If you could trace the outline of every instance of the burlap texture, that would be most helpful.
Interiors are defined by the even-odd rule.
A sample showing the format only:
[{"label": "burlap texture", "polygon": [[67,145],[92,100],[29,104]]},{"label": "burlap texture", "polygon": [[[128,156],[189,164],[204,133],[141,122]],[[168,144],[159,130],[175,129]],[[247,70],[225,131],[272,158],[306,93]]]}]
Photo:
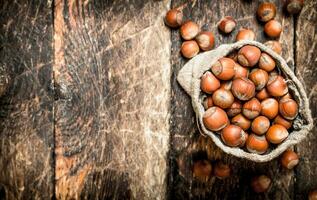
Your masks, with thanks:
[{"label": "burlap texture", "polygon": [[[261,43],[254,41],[241,41],[231,44],[224,44],[213,50],[206,52],[200,54],[188,61],[185,65],[179,72],[177,79],[180,84],[189,95],[191,96],[193,108],[196,114],[196,118],[198,121],[198,127],[202,132],[204,134],[210,137],[215,143],[219,147],[225,152],[232,155],[242,158],[245,158],[257,162],[264,162],[272,160],[278,156],[288,148],[302,141],[313,127],[313,121],[310,109],[309,108],[309,102],[303,86],[289,67],[284,59],[279,55]],[[238,49],[247,44],[256,46],[261,49],[262,52],[266,52],[276,60],[278,71],[286,78],[288,86],[297,102],[299,103],[299,114],[294,123],[294,130],[290,133],[289,137],[275,148],[270,148],[265,154],[261,155],[250,153],[243,149],[236,147],[230,147],[225,145],[218,134],[211,131],[207,130],[203,123],[202,118],[205,111],[203,107],[202,102],[205,97],[200,88],[200,78],[205,71],[209,70],[212,64],[216,62],[219,58],[224,57],[234,50]]]}]

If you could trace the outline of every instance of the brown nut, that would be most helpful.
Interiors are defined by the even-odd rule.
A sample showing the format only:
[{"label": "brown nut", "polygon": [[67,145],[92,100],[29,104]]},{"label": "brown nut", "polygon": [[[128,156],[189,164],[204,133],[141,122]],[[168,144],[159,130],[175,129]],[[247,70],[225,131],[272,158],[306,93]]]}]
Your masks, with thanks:
[{"label": "brown nut", "polygon": [[281,158],[281,162],[282,166],[288,169],[293,169],[299,162],[299,158],[298,156],[294,151],[290,150],[286,150],[282,155]]},{"label": "brown nut", "polygon": [[215,63],[211,66],[211,70],[216,77],[221,80],[228,80],[232,79],[235,73],[234,66],[235,68],[235,64],[234,60],[230,59],[231,58],[227,58],[223,57],[225,58],[221,58]]},{"label": "brown nut", "polygon": [[270,74],[268,82],[266,88],[270,95],[274,96],[275,97],[280,97],[288,93],[288,87],[286,83],[286,82],[282,76],[278,75],[272,75]]},{"label": "brown nut", "polygon": [[268,129],[269,129],[270,125],[270,121],[267,117],[263,116],[259,116],[257,117],[253,120],[253,121],[251,125],[251,128],[253,132],[259,135],[261,135],[265,134]]},{"label": "brown nut", "polygon": [[262,193],[267,191],[270,186],[271,182],[271,179],[265,175],[262,175],[252,178],[251,182],[251,186],[254,192],[258,193]]},{"label": "brown nut", "polygon": [[241,65],[247,67],[251,67],[255,66],[258,62],[260,58],[261,54],[261,52],[259,48],[251,45],[245,45],[239,50],[238,55],[238,60]]},{"label": "brown nut", "polygon": [[317,200],[317,190],[312,190],[314,191],[310,191],[308,195],[308,200]]},{"label": "brown nut", "polygon": [[265,3],[261,3],[257,10],[257,15],[259,20],[263,22],[266,22],[272,19],[274,19],[274,18],[276,14],[276,8],[275,4],[268,2],[263,2]]},{"label": "brown nut", "polygon": [[292,124],[292,121],[289,121],[283,118],[282,116],[278,115],[274,120],[273,124],[279,124],[283,126],[287,129],[291,128]]},{"label": "brown nut", "polygon": [[232,105],[234,101],[234,97],[231,92],[231,91],[223,89],[220,88],[214,92],[212,96],[213,104],[220,107],[220,108],[224,109],[228,108]]},{"label": "brown nut", "polygon": [[195,40],[191,40],[189,41],[185,41],[182,43],[181,50],[182,55],[186,58],[191,58],[195,56],[199,53],[199,47]]},{"label": "brown nut", "polygon": [[261,101],[262,100],[263,100],[270,97],[266,89],[267,88],[263,88],[263,89],[259,91],[256,95],[256,98]]},{"label": "brown nut", "polygon": [[208,108],[209,108],[213,106],[212,96],[208,96],[204,99],[203,104],[203,105],[206,111]]},{"label": "brown nut", "polygon": [[211,163],[207,160],[199,160],[194,162],[192,170],[193,172],[193,177],[202,182],[207,182],[209,179],[211,175],[212,171],[212,167]]},{"label": "brown nut", "polygon": [[231,173],[231,170],[229,165],[222,162],[217,162],[214,166],[214,171],[213,169],[214,175],[214,176],[220,179],[223,179],[229,177]]},{"label": "brown nut", "polygon": [[272,98],[268,98],[264,100],[261,103],[261,115],[268,117],[270,119],[272,119],[277,116],[278,112],[278,103],[276,99]]},{"label": "brown nut", "polygon": [[241,29],[236,36],[236,41],[245,40],[255,40],[255,34],[252,30],[248,29]]},{"label": "brown nut", "polygon": [[276,20],[270,20],[270,21],[266,23],[264,27],[264,31],[268,37],[274,38],[279,37],[282,31],[282,25]]},{"label": "brown nut", "polygon": [[230,90],[231,90],[232,86],[232,81],[223,81],[222,83],[221,81],[220,87],[221,89]]},{"label": "brown nut", "polygon": [[264,44],[278,54],[281,54],[282,52],[282,48],[281,44],[277,41],[270,40],[272,41],[268,41],[264,43]]},{"label": "brown nut", "polygon": [[219,131],[226,127],[229,123],[229,120],[227,115],[225,111],[218,107],[214,106],[205,111],[205,112],[203,116],[203,122],[206,128],[212,131]]},{"label": "brown nut", "polygon": [[298,105],[295,100],[291,99],[283,99],[279,101],[279,111],[282,116],[286,119],[291,120],[295,119],[298,113]]},{"label": "brown nut", "polygon": [[227,115],[230,117],[233,117],[239,114],[240,112],[241,114],[242,109],[242,105],[240,101],[236,100],[235,100],[231,106],[225,111],[227,111]]},{"label": "brown nut", "polygon": [[244,132],[239,126],[233,125],[228,125],[222,130],[221,135],[222,141],[227,145],[231,147],[236,147],[240,145],[244,142],[244,136],[245,136]]},{"label": "brown nut", "polygon": [[234,66],[235,72],[235,74],[233,78],[242,77],[243,77],[247,78],[249,73],[249,70],[246,68],[241,66],[240,64],[236,63],[235,64],[235,68]]},{"label": "brown nut", "polygon": [[210,94],[217,90],[220,86],[220,81],[210,72],[208,71],[204,73],[204,74],[201,78],[201,90],[206,93]]},{"label": "brown nut", "polygon": [[261,104],[256,98],[252,98],[252,99],[246,102],[243,106],[242,112],[244,116],[248,118],[249,119],[253,119],[259,115],[261,111]]},{"label": "brown nut", "polygon": [[287,0],[286,3],[285,7],[288,13],[292,14],[296,14],[300,13],[301,10],[303,6],[304,2],[304,0]]},{"label": "brown nut", "polygon": [[246,78],[242,77],[238,77],[232,81],[232,87],[231,89],[234,96],[240,100],[248,100],[255,96],[255,86],[253,82]]},{"label": "brown nut", "polygon": [[266,134],[266,137],[268,141],[274,144],[279,144],[283,142],[288,136],[289,134],[287,130],[284,126],[277,124],[273,124],[268,130]]},{"label": "brown nut", "polygon": [[259,136],[255,134],[250,134],[246,142],[246,146],[248,151],[252,153],[260,154],[264,154],[267,150],[269,145],[265,137],[266,136]]},{"label": "brown nut", "polygon": [[166,14],[165,18],[165,22],[169,27],[174,28],[179,28],[177,27],[181,26],[183,19],[183,15],[182,11],[181,11],[177,9],[173,9],[169,10]]},{"label": "brown nut", "polygon": [[229,33],[233,31],[233,30],[236,26],[236,21],[231,16],[227,16],[223,18],[220,22],[218,26],[219,29],[224,33]]},{"label": "brown nut", "polygon": [[267,83],[269,78],[268,74],[265,70],[256,68],[257,69],[253,69],[249,75],[249,79],[255,84],[256,90],[260,90],[264,88],[265,87]]},{"label": "brown nut", "polygon": [[204,31],[202,32],[201,32],[197,35],[195,39],[199,46],[203,51],[207,51],[212,49],[214,46],[214,36],[212,32]]},{"label": "brown nut", "polygon": [[275,69],[276,64],[274,60],[271,56],[266,53],[262,52],[261,55],[260,59],[258,64],[260,69],[262,69],[268,72],[270,72]]},{"label": "brown nut", "polygon": [[251,125],[251,121],[241,114],[239,114],[237,115],[231,119],[231,123],[238,126],[244,130],[245,130],[249,129]]},{"label": "brown nut", "polygon": [[191,21],[188,21],[186,22],[182,25],[180,29],[180,33],[183,39],[186,40],[191,40],[195,38],[199,32],[199,28],[197,24],[195,22]]}]

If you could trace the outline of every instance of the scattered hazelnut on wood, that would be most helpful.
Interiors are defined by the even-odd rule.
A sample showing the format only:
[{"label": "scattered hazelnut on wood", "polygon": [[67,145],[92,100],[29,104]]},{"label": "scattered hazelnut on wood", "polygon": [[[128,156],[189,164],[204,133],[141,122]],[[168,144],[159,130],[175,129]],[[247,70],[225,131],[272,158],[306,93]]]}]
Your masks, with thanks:
[{"label": "scattered hazelnut on wood", "polygon": [[182,25],[183,19],[183,15],[182,11],[179,10],[174,8],[174,9],[169,10],[166,14],[165,18],[165,22],[169,27],[173,28],[177,28]]},{"label": "scattered hazelnut on wood", "polygon": [[276,20],[270,20],[270,21],[266,23],[264,27],[264,31],[268,37],[274,38],[279,37],[282,31],[282,27],[281,23]]},{"label": "scattered hazelnut on wood", "polygon": [[266,2],[262,2],[264,3],[261,3],[257,10],[257,15],[259,20],[263,22],[266,22],[272,19],[274,19],[274,18],[276,14],[276,7],[274,3]]},{"label": "scattered hazelnut on wood", "polygon": [[199,32],[199,27],[195,22],[191,21],[188,21],[184,23],[180,28],[180,33],[183,39],[186,40],[191,40],[195,38]]},{"label": "scattered hazelnut on wood", "polygon": [[202,182],[207,182],[209,179],[211,175],[212,171],[212,167],[211,163],[207,160],[199,160],[194,162],[192,170],[193,172],[193,177]]},{"label": "scattered hazelnut on wood", "polygon": [[233,31],[236,26],[236,22],[233,17],[229,16],[227,16],[222,19],[221,20],[218,26],[218,27],[222,32],[227,34]]},{"label": "scattered hazelnut on wood", "polygon": [[317,200],[317,189],[315,190],[310,191],[308,196],[308,200]]},{"label": "scattered hazelnut on wood", "polygon": [[187,58],[191,58],[195,56],[199,53],[199,47],[195,40],[191,40],[189,41],[185,41],[182,43],[181,50],[182,55]]},{"label": "scattered hazelnut on wood", "polygon": [[204,31],[202,32],[201,32],[197,35],[195,39],[197,42],[199,46],[203,51],[207,51],[212,49],[214,46],[214,36],[212,32]]},{"label": "scattered hazelnut on wood", "polygon": [[222,162],[217,162],[214,166],[214,171],[213,169],[214,176],[215,176],[220,179],[223,179],[229,177],[231,173],[231,169],[229,165]]},{"label": "scattered hazelnut on wood", "polygon": [[267,191],[270,186],[271,182],[271,180],[268,176],[264,175],[259,175],[261,176],[257,176],[253,178],[252,178],[251,182],[251,186],[254,192],[258,193],[262,193]]},{"label": "scattered hazelnut on wood", "polygon": [[298,156],[294,151],[290,150],[286,150],[282,155],[281,158],[281,162],[282,166],[288,169],[293,169],[299,162],[299,158]]},{"label": "scattered hazelnut on wood", "polygon": [[303,6],[304,2],[304,0],[287,0],[286,3],[285,7],[288,13],[292,14],[296,14],[300,13],[301,10]]},{"label": "scattered hazelnut on wood", "polygon": [[252,30],[248,29],[241,29],[236,36],[236,41],[245,40],[255,40],[255,34]]}]

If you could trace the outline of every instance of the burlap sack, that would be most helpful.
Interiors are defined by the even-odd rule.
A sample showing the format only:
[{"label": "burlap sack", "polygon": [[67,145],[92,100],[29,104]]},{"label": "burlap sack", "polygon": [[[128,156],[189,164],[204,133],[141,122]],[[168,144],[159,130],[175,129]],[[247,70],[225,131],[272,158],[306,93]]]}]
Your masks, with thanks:
[{"label": "burlap sack", "polygon": [[[313,121],[309,107],[309,102],[303,86],[294,74],[292,70],[288,67],[286,61],[276,53],[261,43],[253,41],[242,41],[231,44],[224,44],[213,50],[206,52],[200,54],[188,61],[178,74],[177,80],[187,93],[191,96],[193,108],[196,114],[196,118],[198,122],[199,129],[213,140],[217,146],[227,153],[241,158],[245,158],[257,162],[264,162],[272,160],[278,156],[288,148],[302,141],[313,127]],[[200,78],[204,72],[210,69],[211,65],[217,61],[218,59],[227,55],[234,50],[238,49],[247,44],[254,45],[261,49],[261,51],[266,52],[276,60],[278,71],[286,78],[288,86],[297,102],[299,103],[299,114],[294,123],[294,129],[286,140],[275,148],[269,149],[265,154],[261,155],[250,153],[237,147],[230,147],[225,145],[217,133],[207,130],[203,123],[202,118],[205,111],[202,102],[205,96],[201,91],[200,86]]]}]

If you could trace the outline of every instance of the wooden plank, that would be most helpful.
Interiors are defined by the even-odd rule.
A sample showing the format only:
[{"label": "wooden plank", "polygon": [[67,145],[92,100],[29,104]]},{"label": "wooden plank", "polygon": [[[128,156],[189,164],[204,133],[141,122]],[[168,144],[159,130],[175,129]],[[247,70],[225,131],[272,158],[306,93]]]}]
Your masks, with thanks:
[{"label": "wooden plank", "polygon": [[56,197],[62,199],[80,198],[85,199],[164,199],[166,190],[166,157],[169,144],[170,72],[170,34],[163,22],[163,14],[169,9],[170,1],[148,1],[134,0],[128,4],[124,1],[71,1],[56,0],[54,9],[55,23],[55,57],[54,72],[57,97],[55,108],[56,123],[55,127],[56,157]]},{"label": "wooden plank", "polygon": [[[169,176],[169,198],[172,199],[238,199],[293,199],[293,193],[294,172],[281,169],[277,158],[271,162],[259,164],[244,160],[239,159],[224,153],[211,142],[210,139],[202,137],[197,130],[194,115],[189,96],[181,89],[176,80],[177,73],[186,62],[180,55],[179,51],[181,44],[181,39],[178,31],[172,31],[172,53],[171,58],[173,70],[172,77],[172,101],[171,132],[172,136],[171,141],[171,157],[170,162],[171,170]],[[216,46],[226,43],[234,43],[235,35],[241,27],[250,28],[256,32],[256,40],[262,42],[269,40],[263,33],[263,25],[259,24],[255,17],[255,13],[260,2],[254,1],[192,1],[172,0],[172,7],[184,7],[183,11],[186,18],[197,22],[203,30],[211,30],[215,35]],[[222,160],[230,164],[233,169],[233,176],[225,180],[218,180],[213,178],[207,183],[203,184],[199,183],[192,179],[191,174],[191,164],[193,160],[199,158],[207,158],[213,162],[216,160]],[[277,19],[282,23],[284,30],[279,40],[283,46],[283,56],[292,68],[294,64],[293,51],[293,42],[294,36],[293,19],[284,15],[282,11],[282,1],[274,1],[278,8]],[[254,194],[251,189],[249,183],[252,175],[262,173],[266,174],[273,179],[273,185],[267,193],[263,194]],[[216,26],[218,21],[223,17],[231,14],[239,23],[233,33],[227,36],[220,34]]]},{"label": "wooden plank", "polygon": [[0,62],[1,68],[5,69],[9,74],[11,81],[4,96],[0,100],[0,192],[0,199],[51,199],[54,195],[54,181],[53,152],[54,145],[53,132],[53,104],[54,96],[52,88],[52,33],[53,27],[51,11],[51,2],[18,0],[16,1],[1,1],[0,16]]},{"label": "wooden plank", "polygon": [[297,145],[297,150],[301,158],[300,163],[296,171],[296,199],[306,199],[310,189],[317,189],[317,147],[316,149],[317,138],[316,134],[317,130],[316,126],[317,108],[316,102],[317,98],[317,68],[316,70],[317,62],[316,58],[317,54],[317,38],[316,34],[317,30],[317,1],[309,0],[304,2],[305,3],[301,13],[298,18],[296,28],[296,54],[295,58],[296,68],[296,74],[306,86],[306,91],[311,102],[310,106],[313,116],[315,125],[314,128],[309,135],[301,144]]}]

